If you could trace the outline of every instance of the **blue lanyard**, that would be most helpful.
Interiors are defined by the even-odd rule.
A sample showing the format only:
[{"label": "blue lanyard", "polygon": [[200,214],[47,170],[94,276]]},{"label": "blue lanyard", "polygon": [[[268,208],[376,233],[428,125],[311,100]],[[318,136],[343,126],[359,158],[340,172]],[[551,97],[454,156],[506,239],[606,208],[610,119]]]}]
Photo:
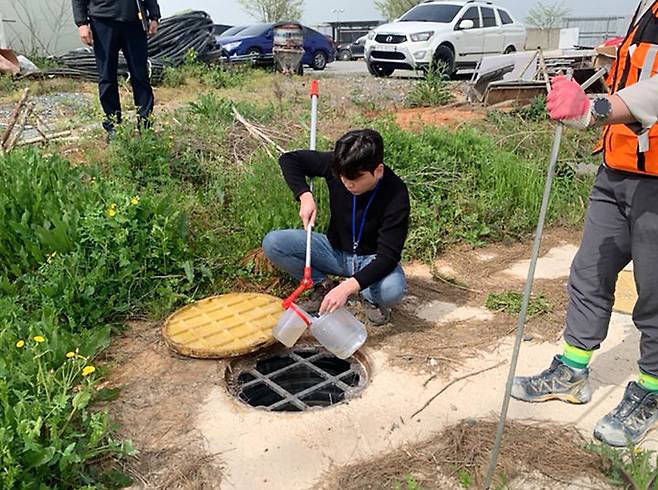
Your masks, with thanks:
[{"label": "blue lanyard", "polygon": [[356,254],[357,249],[363,233],[366,219],[369,208],[373,202],[380,185],[380,181],[379,180],[369,199],[363,212],[359,228],[358,237],[356,231],[356,206],[357,196],[355,195],[353,196],[352,219],[352,233],[353,253]]}]

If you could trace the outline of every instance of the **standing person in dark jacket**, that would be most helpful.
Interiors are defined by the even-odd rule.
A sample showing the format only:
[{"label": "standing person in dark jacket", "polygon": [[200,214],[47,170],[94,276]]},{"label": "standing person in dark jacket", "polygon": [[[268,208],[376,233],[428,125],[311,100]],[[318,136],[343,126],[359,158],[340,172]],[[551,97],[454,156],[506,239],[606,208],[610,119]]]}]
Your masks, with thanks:
[{"label": "standing person in dark jacket", "polygon": [[[149,78],[147,62],[148,55],[147,38],[156,34],[160,17],[160,11],[157,0],[72,0],[74,17],[82,42],[93,47],[98,71],[100,101],[106,117],[103,126],[110,138],[114,133],[114,123],[120,123],[122,118],[118,85],[118,54],[122,51],[128,65],[133,90],[134,102],[138,109],[139,127],[148,126],[154,103],[154,97]],[[148,20],[148,32],[145,32],[139,16],[138,2],[140,2]]]},{"label": "standing person in dark jacket", "polygon": [[[350,131],[339,139],[333,152],[299,151],[284,154],[279,160],[284,178],[300,205],[300,215],[304,228],[315,223],[317,207],[305,177],[324,177],[329,188],[330,218],[327,234],[312,233],[312,275],[315,287],[310,300],[305,306],[311,312],[327,313],[344,306],[350,295],[360,293],[369,322],[378,325],[386,323],[390,320],[390,307],[402,299],[406,286],[405,276],[399,264],[408,229],[410,207],[407,186],[384,162],[384,150],[382,136],[372,129]],[[302,230],[277,230],[267,234],[263,241],[264,253],[275,265],[298,279],[302,279],[305,260],[306,233]],[[327,275],[346,277],[338,286],[331,288],[325,280]]]}]

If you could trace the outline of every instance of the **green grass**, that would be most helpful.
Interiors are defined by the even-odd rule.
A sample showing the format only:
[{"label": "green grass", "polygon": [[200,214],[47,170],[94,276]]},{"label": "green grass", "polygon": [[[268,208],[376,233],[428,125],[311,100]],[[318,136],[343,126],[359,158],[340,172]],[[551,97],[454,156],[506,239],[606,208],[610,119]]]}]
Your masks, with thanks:
[{"label": "green grass", "polygon": [[422,487],[418,484],[416,480],[412,475],[408,475],[405,479],[405,482],[397,483],[394,487],[395,490],[422,490]]},{"label": "green grass", "polygon": [[185,63],[176,67],[170,66],[166,66],[163,71],[161,83],[163,86],[173,88],[184,86],[191,80],[196,80],[206,87],[214,89],[220,89],[236,87],[243,85],[253,74],[253,70],[249,67],[214,65],[207,65],[198,61],[194,52],[190,50],[186,57]]},{"label": "green grass", "polygon": [[129,442],[118,441],[113,437],[111,424],[107,412],[89,409],[93,403],[105,397],[110,393],[97,390],[98,367],[94,365],[94,357],[109,344],[109,328],[98,328],[73,335],[62,329],[54,310],[29,311],[20,306],[14,298],[5,297],[0,299],[0,414],[0,489],[22,488],[102,488],[119,478],[125,481],[126,477],[117,470],[92,464],[107,458],[119,458],[134,454],[134,450]]},{"label": "green grass", "polygon": [[123,477],[112,468],[106,469],[91,463],[132,453],[130,444],[114,440],[107,413],[90,408],[97,396],[96,374],[83,376],[83,370],[109,343],[110,326],[132,315],[152,311],[169,311],[174,304],[185,300],[205,281],[203,268],[196,266],[187,224],[187,213],[177,206],[178,197],[168,189],[138,189],[128,180],[104,178],[98,168],[72,167],[67,161],[32,150],[17,151],[0,158],[1,217],[3,225],[0,237],[0,423],[0,488],[79,488]]},{"label": "green grass", "polygon": [[424,78],[417,82],[412,89],[407,95],[405,104],[409,107],[428,107],[445,105],[453,101],[454,97],[448,82],[449,78],[446,73],[445,66],[441,64],[439,65],[432,65],[426,72]]},{"label": "green grass", "polygon": [[[461,241],[477,246],[506,237],[520,238],[531,232],[535,227],[542,199],[547,160],[529,161],[501,148],[488,136],[474,129],[466,129],[453,132],[446,129],[426,128],[419,134],[404,131],[392,123],[384,121],[377,124],[385,139],[385,160],[403,179],[409,187],[412,207],[411,226],[406,248],[407,257],[430,259],[447,245]],[[547,223],[573,224],[581,222],[585,210],[582,204],[588,195],[591,183],[588,179],[581,179],[572,173],[556,175]]]},{"label": "green grass", "polygon": [[[489,294],[485,302],[485,307],[494,311],[501,311],[510,314],[515,314],[520,313],[523,296],[521,293],[513,291],[506,291],[501,293],[493,293]],[[547,298],[540,293],[538,296],[532,295],[529,302],[528,309],[528,316],[531,317],[551,312],[553,310],[553,306]]]},{"label": "green grass", "polygon": [[658,489],[658,461],[655,451],[641,449],[631,445],[620,449],[611,447],[605,444],[593,443],[587,445],[586,449],[600,456],[602,468],[609,478],[613,485],[632,490],[653,490]]}]

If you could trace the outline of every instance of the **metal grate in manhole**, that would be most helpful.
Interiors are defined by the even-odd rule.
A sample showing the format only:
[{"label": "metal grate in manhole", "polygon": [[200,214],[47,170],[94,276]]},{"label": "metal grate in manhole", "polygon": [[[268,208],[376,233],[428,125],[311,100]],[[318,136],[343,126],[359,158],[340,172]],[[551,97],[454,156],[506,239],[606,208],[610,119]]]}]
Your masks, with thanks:
[{"label": "metal grate in manhole", "polygon": [[261,357],[235,368],[231,377],[232,390],[240,400],[252,406],[275,412],[286,411],[305,411],[314,407],[327,407],[339,403],[352,397],[363,389],[367,381],[366,370],[363,364],[354,357],[343,361],[320,347],[304,347],[281,352],[265,357]]}]

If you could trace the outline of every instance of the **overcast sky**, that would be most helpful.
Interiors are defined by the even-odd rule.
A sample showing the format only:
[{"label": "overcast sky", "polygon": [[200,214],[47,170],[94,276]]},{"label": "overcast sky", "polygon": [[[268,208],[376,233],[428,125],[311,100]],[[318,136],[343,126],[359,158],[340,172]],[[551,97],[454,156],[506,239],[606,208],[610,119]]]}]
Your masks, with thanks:
[{"label": "overcast sky", "polygon": [[[301,21],[308,25],[314,25],[325,22],[336,20],[337,14],[332,12],[333,9],[344,9],[343,13],[339,14],[341,20],[372,20],[381,18],[381,14],[375,9],[374,0],[305,0],[304,16]],[[254,22],[254,18],[245,13],[237,0],[159,0],[164,16],[170,15],[179,10],[188,8],[204,10],[210,14],[216,23],[234,25]],[[596,8],[593,12],[593,2],[581,0],[563,0],[563,5],[570,9],[573,16],[631,16],[639,0],[595,0]],[[497,0],[493,3],[509,9],[513,16],[521,20],[527,15],[528,11],[536,2],[532,0]]]}]

